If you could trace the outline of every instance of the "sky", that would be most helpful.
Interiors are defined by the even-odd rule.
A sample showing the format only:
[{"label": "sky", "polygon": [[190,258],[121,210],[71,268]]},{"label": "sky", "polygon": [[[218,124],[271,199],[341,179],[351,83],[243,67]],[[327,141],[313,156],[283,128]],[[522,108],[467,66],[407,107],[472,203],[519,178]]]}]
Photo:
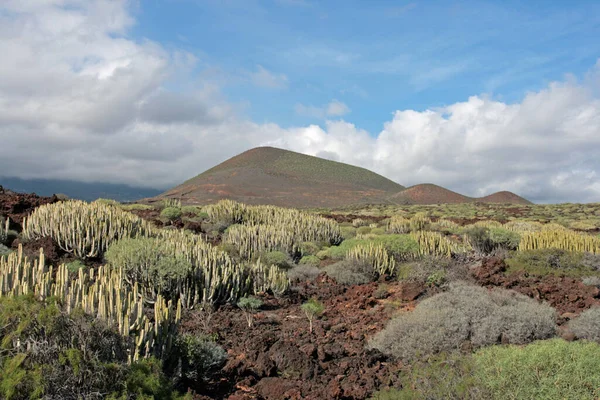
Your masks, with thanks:
[{"label": "sky", "polygon": [[368,168],[406,186],[432,182],[472,197],[507,189],[539,203],[600,202],[600,39],[600,1],[546,1],[211,0],[1,0],[0,9],[0,175],[27,178],[47,178],[120,183],[161,189],[171,187],[241,152],[257,146],[270,145]]}]

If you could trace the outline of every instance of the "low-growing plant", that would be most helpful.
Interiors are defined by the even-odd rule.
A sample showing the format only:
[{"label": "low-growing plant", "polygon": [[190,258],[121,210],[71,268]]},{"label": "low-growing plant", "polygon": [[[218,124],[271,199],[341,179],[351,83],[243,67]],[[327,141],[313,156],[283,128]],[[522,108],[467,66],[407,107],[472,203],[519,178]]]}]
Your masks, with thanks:
[{"label": "low-growing plant", "polygon": [[581,277],[598,275],[599,271],[589,265],[594,265],[597,256],[591,255],[586,258],[583,253],[571,252],[559,249],[537,249],[535,250],[527,250],[515,252],[506,260],[509,272],[524,271],[533,275],[543,276],[550,275],[576,277]]},{"label": "low-growing plant", "polygon": [[310,300],[302,304],[301,307],[302,310],[305,314],[309,322],[309,332],[312,333],[313,331],[313,320],[322,314],[324,310],[324,305],[315,298],[311,298]]},{"label": "low-growing plant", "polygon": [[488,290],[484,288],[459,282],[450,283],[449,291],[438,294],[419,303],[414,311],[405,313],[391,320],[385,329],[377,334],[370,342],[369,346],[403,360],[410,360],[435,354],[440,352],[459,350],[467,341],[476,348],[501,342],[505,343],[524,344],[537,339],[545,339],[553,336],[556,330],[555,311],[552,307],[538,302],[516,292],[503,289]]},{"label": "low-growing plant", "polygon": [[325,273],[339,283],[345,285],[355,285],[364,284],[372,281],[374,278],[372,267],[368,263],[355,260],[344,260],[330,265],[324,268]]},{"label": "low-growing plant", "polygon": [[70,273],[76,274],[79,270],[83,268],[84,270],[87,266],[80,260],[75,260],[66,264],[66,266]]},{"label": "low-growing plant", "polygon": [[532,343],[526,346],[493,346],[481,349],[472,355],[444,354],[433,357],[426,362],[418,362],[405,369],[400,379],[402,387],[398,389],[392,388],[375,393],[372,400],[415,400],[428,399],[485,400],[524,399],[571,399],[596,400],[600,393],[600,346],[592,342],[568,342],[561,339],[551,339]]},{"label": "low-growing plant", "polygon": [[287,275],[291,282],[297,282],[312,281],[321,274],[321,270],[313,265],[311,264],[302,264],[302,263],[287,271]]},{"label": "low-growing plant", "polygon": [[389,286],[385,284],[380,284],[374,292],[373,295],[376,299],[383,299],[388,297],[389,295]]},{"label": "low-growing plant", "polygon": [[254,314],[259,310],[263,303],[259,298],[250,296],[246,297],[242,297],[238,302],[237,305],[244,313],[244,315],[248,324],[248,327],[252,327],[254,318]]},{"label": "low-growing plant", "polygon": [[183,387],[199,383],[208,379],[223,365],[227,358],[227,354],[224,349],[207,336],[201,335],[184,334],[178,336],[175,345],[172,357],[168,361],[172,366],[173,371],[170,374],[174,376]]},{"label": "low-growing plant", "polygon": [[600,343],[600,307],[593,307],[584,311],[576,318],[570,321],[569,322],[568,326],[572,333],[578,338],[593,341]]},{"label": "low-growing plant", "polygon": [[307,255],[309,256],[305,256],[300,259],[299,264],[307,264],[311,265],[316,266],[320,265],[320,260],[317,256],[311,255]]},{"label": "low-growing plant", "polygon": [[175,207],[166,207],[161,211],[160,216],[165,219],[169,221],[173,221],[181,217],[182,213],[182,209]]},{"label": "low-growing plant", "polygon": [[268,266],[273,265],[286,269],[290,267],[291,261],[290,257],[286,254],[280,251],[272,251],[270,252],[265,252],[260,255],[260,259],[263,264]]},{"label": "low-growing plant", "polygon": [[316,255],[322,247],[317,244],[318,243],[312,242],[302,242],[299,247],[301,255],[304,256]]}]

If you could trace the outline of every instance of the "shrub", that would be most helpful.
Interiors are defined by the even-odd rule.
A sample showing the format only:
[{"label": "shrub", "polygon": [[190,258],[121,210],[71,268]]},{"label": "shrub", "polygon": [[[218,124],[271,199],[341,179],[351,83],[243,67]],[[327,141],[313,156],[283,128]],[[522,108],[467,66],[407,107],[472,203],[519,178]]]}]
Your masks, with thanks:
[{"label": "shrub", "polygon": [[357,229],[353,227],[342,226],[340,229],[342,237],[347,240],[355,237],[357,232]]},{"label": "shrub", "polygon": [[182,255],[175,255],[163,240],[153,238],[122,239],[112,244],[104,255],[109,266],[116,268],[122,268],[129,282],[137,281],[140,285],[140,289],[145,298],[153,301],[159,293],[170,299],[176,295],[178,288],[178,282],[185,278],[192,268],[191,263]]},{"label": "shrub", "polygon": [[490,399],[502,400],[507,398],[507,394],[516,399],[574,399],[587,400],[598,399],[600,395],[600,347],[596,343],[582,342],[569,342],[559,339],[555,339],[547,341],[540,341],[521,348],[516,346],[495,346],[481,350],[474,355],[474,369],[476,378],[480,385],[484,386],[490,394]]},{"label": "shrub", "polygon": [[521,238],[521,236],[516,232],[500,228],[489,228],[489,235],[495,249],[500,248],[508,250],[515,250],[518,248]]},{"label": "shrub", "polygon": [[300,247],[300,253],[304,256],[315,255],[319,252],[320,248],[321,247],[317,244],[313,242],[302,242],[299,247]]},{"label": "shrub", "polygon": [[208,380],[225,362],[227,358],[227,354],[224,349],[207,336],[201,335],[184,334],[177,337],[175,345],[175,349],[172,356],[168,361],[167,369],[174,369],[171,373],[179,382],[181,386],[186,387],[191,384]]},{"label": "shrub", "polygon": [[561,339],[551,339],[530,344],[524,347],[514,346],[494,346],[482,349],[471,355],[462,355],[454,354],[437,356],[426,362],[414,363],[401,377],[402,389],[392,389],[378,392],[372,398],[379,400],[456,399],[486,400],[523,399],[577,399],[588,400],[597,399],[600,393],[600,346],[590,342],[567,342]]},{"label": "shrub", "polygon": [[74,274],[78,273],[79,270],[83,268],[84,269],[86,269],[86,267],[84,263],[80,260],[74,260],[74,261],[67,263],[66,266],[69,271],[70,272]]},{"label": "shrub", "polygon": [[582,283],[589,286],[593,286],[600,287],[600,277],[598,276],[592,276],[590,277],[586,277],[582,278]]},{"label": "shrub", "polygon": [[320,275],[321,271],[320,269],[310,264],[302,264],[302,263],[286,272],[291,282],[296,282],[313,281],[316,277]]},{"label": "shrub", "polygon": [[389,286],[385,284],[381,284],[381,286],[380,284],[374,292],[372,296],[378,299],[383,299],[388,297],[389,295]]},{"label": "shrub", "polygon": [[415,282],[436,284],[438,287],[441,283],[472,279],[471,274],[467,265],[461,262],[456,260],[443,257],[427,256],[418,260],[401,264],[397,268],[397,276],[399,280],[403,280]]},{"label": "shrub", "polygon": [[0,257],[7,255],[11,253],[11,249],[4,245],[0,243]]},{"label": "shrub", "polygon": [[372,229],[368,226],[361,226],[356,230],[357,234],[361,235],[365,235],[370,233]]},{"label": "shrub", "polygon": [[[571,252],[559,249],[538,249],[534,250],[527,250],[515,252],[511,257],[506,260],[509,272],[520,271],[525,271],[531,274],[540,276],[551,275],[577,277],[598,275],[598,271],[584,264],[584,253]],[[595,257],[589,257],[588,260],[592,260]]]},{"label": "shrub", "polygon": [[594,341],[600,343],[600,307],[593,307],[583,312],[576,318],[570,321],[568,327],[578,338]]},{"label": "shrub", "polygon": [[315,298],[311,298],[310,300],[305,303],[301,305],[301,308],[304,313],[309,321],[309,332],[312,333],[313,331],[313,320],[324,312],[324,305]]},{"label": "shrub", "polygon": [[181,217],[182,213],[182,209],[175,207],[166,207],[161,211],[160,216],[170,221],[173,221]]},{"label": "shrub", "polygon": [[300,259],[299,264],[307,264],[311,265],[316,266],[320,265],[320,260],[317,256],[311,255],[307,256],[305,256]]},{"label": "shrub", "polygon": [[255,312],[262,306],[263,302],[259,299],[255,297],[242,297],[237,304],[239,308],[243,311],[249,327],[251,327],[253,323],[253,317]]},{"label": "shrub", "polygon": [[498,289],[491,291],[480,287],[458,282],[450,284],[449,291],[434,296],[421,302],[414,311],[402,314],[390,321],[385,329],[377,334],[369,343],[369,347],[374,348],[403,360],[409,360],[446,351],[459,350],[468,340],[475,347],[495,344],[501,342],[506,343],[523,344],[534,340],[552,337],[556,330],[554,309],[513,291]]},{"label": "shrub", "polygon": [[281,268],[289,268],[290,264],[290,259],[288,255],[280,251],[272,251],[270,252],[262,253],[260,257],[261,261],[264,265],[270,266],[271,265],[275,265]]},{"label": "shrub", "polygon": [[344,260],[328,266],[324,270],[326,274],[341,284],[346,285],[353,285],[364,284],[372,281],[373,277],[372,267],[367,263],[354,260]]}]

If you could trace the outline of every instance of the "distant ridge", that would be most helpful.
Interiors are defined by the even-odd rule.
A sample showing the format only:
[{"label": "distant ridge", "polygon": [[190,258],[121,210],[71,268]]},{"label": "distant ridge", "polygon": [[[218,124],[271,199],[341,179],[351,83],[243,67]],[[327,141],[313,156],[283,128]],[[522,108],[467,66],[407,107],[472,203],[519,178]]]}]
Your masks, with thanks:
[{"label": "distant ridge", "polygon": [[412,186],[400,192],[390,196],[390,202],[398,204],[451,204],[472,202],[473,199],[434,184],[426,183]]},{"label": "distant ridge", "polygon": [[322,207],[326,208],[365,204],[379,204],[386,203],[389,196],[404,189],[403,186],[366,169],[342,163],[271,147],[258,147],[242,153],[163,193],[149,202],[166,198],[176,198],[187,204],[208,204],[227,198],[250,204],[270,204],[287,207]]},{"label": "distant ridge", "polygon": [[499,192],[480,199],[468,197],[431,183],[417,185],[407,188],[367,169],[286,150],[270,147],[258,147],[239,154],[169,190],[153,198],[144,200],[151,203],[167,198],[179,199],[185,204],[196,204],[201,205],[213,203],[223,199],[230,199],[250,204],[269,204],[286,207],[305,208],[337,208],[357,205],[374,204],[450,204],[479,202],[498,203],[531,204],[528,200],[509,192]]},{"label": "distant ridge", "polygon": [[521,204],[534,204],[528,200],[513,193],[508,191],[500,191],[484,197],[475,200],[479,202],[490,203],[500,203]]}]

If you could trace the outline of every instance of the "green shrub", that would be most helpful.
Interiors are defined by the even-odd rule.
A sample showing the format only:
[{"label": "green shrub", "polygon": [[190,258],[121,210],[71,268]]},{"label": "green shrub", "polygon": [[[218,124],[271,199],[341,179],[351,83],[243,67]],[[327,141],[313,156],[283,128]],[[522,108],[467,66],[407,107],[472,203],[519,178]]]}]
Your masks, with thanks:
[{"label": "green shrub", "polygon": [[273,265],[286,269],[290,267],[291,262],[290,257],[286,254],[280,251],[270,251],[272,252],[261,253],[260,259],[263,264],[268,266]]},{"label": "green shrub", "polygon": [[263,302],[259,299],[255,297],[243,297],[238,301],[237,306],[243,311],[249,327],[253,326],[253,317],[257,310],[262,306]]},{"label": "green shrub", "polygon": [[160,361],[154,358],[150,358],[141,360],[131,365],[127,370],[123,382],[114,382],[125,388],[114,392],[107,396],[107,400],[127,400],[131,399],[146,400],[184,400],[192,399],[187,395],[180,395],[175,391],[169,378],[164,375]]},{"label": "green shrub", "polygon": [[316,255],[322,247],[317,244],[318,243],[311,242],[302,242],[300,245],[300,252],[302,256]]},{"label": "green shrub", "polygon": [[509,250],[515,250],[518,248],[521,238],[520,234],[516,232],[500,228],[490,228],[489,231],[490,238],[495,248],[499,248]]},{"label": "green shrub", "polygon": [[374,280],[373,269],[368,263],[361,262],[354,260],[344,260],[328,266],[324,268],[325,273],[339,283],[345,285],[354,285],[365,284]]},{"label": "green shrub", "polygon": [[313,331],[313,320],[322,314],[324,310],[324,305],[315,298],[311,298],[310,300],[302,304],[301,308],[304,313],[309,321],[309,332],[312,333]]},{"label": "green shrub", "polygon": [[182,209],[175,207],[166,207],[161,211],[160,216],[170,221],[173,221],[181,217],[182,213]]},{"label": "green shrub", "polygon": [[87,268],[85,264],[80,260],[75,260],[66,264],[66,266],[70,273],[76,274],[79,270],[83,268],[84,270]]},{"label": "green shrub", "polygon": [[577,338],[591,340],[600,343],[600,307],[593,307],[583,312],[576,318],[570,321],[568,325],[569,329],[575,334]]},{"label": "green shrub", "polygon": [[316,266],[320,265],[320,260],[317,256],[311,255],[307,256],[305,256],[300,259],[299,264],[307,264],[311,265]]},{"label": "green shrub", "polygon": [[344,240],[339,246],[331,246],[327,251],[327,256],[334,259],[343,259],[350,250],[355,247],[361,245],[368,246],[371,242],[375,245],[382,245],[388,252],[392,256],[399,259],[406,259],[411,258],[418,254],[419,247],[417,242],[409,235],[401,234],[390,234],[386,235],[375,236],[369,239],[350,239]]},{"label": "green shrub", "polygon": [[12,252],[11,249],[4,245],[0,243],[0,257],[10,254]]},{"label": "green shrub", "polygon": [[540,341],[522,348],[515,346],[496,346],[480,350],[474,357],[474,371],[478,382],[486,388],[491,395],[490,399],[505,400],[508,394],[515,399],[571,399],[586,400],[598,399],[600,395],[600,347],[596,343],[586,342],[569,342],[559,339]]},{"label": "green shrub", "polygon": [[556,332],[555,309],[513,291],[498,289],[490,291],[484,288],[459,282],[450,283],[449,291],[434,296],[419,303],[414,311],[405,313],[391,320],[386,327],[371,340],[369,347],[378,349],[384,353],[405,360],[409,360],[442,352],[458,350],[468,341],[475,347],[479,347],[499,343],[525,344],[533,340],[551,338]]},{"label": "green shrub", "polygon": [[384,235],[386,232],[384,228],[372,228],[370,233],[374,235]]},{"label": "green shrub", "polygon": [[357,232],[357,229],[351,226],[341,226],[340,231],[343,238],[347,240],[355,237]]},{"label": "green shrub", "polygon": [[402,281],[408,281],[424,283],[429,283],[438,286],[446,282],[450,282],[471,279],[471,274],[467,265],[449,258],[432,256],[427,256],[415,261],[402,263],[397,268],[397,278]]},{"label": "green shrub", "polygon": [[551,339],[533,343],[523,347],[511,345],[507,346],[494,346],[482,349],[471,355],[463,355],[453,354],[434,357],[427,362],[414,363],[401,377],[402,388],[379,391],[371,399],[382,400],[454,399],[484,400],[525,399],[577,399],[588,400],[597,399],[600,395],[600,346],[592,342],[567,342],[561,339]]},{"label": "green shrub", "polygon": [[302,263],[287,271],[287,275],[291,282],[297,282],[312,281],[321,274],[321,270],[318,268],[310,264],[302,264]]},{"label": "green shrub", "polygon": [[598,271],[590,266],[595,261],[595,257],[585,256],[584,253],[571,252],[559,249],[537,249],[514,252],[506,261],[508,267],[508,272],[524,271],[533,275],[543,276],[550,275],[576,277],[581,277],[599,275]]},{"label": "green shrub", "polygon": [[113,199],[101,198],[99,198],[94,201],[95,202],[100,203],[102,204],[115,206],[119,206],[120,204],[119,202]]},{"label": "green shrub", "polygon": [[153,206],[145,204],[123,204],[119,206],[121,207],[121,209],[125,211],[140,211],[153,210],[154,208]]},{"label": "green shrub", "polygon": [[371,228],[368,226],[360,226],[356,231],[356,233],[361,235],[365,235],[370,233],[372,228]]},{"label": "green shrub", "polygon": [[135,239],[123,239],[111,244],[104,256],[109,266],[116,268],[122,268],[129,282],[137,281],[140,285],[140,289],[145,298],[153,301],[159,293],[168,298],[176,296],[179,281],[186,277],[192,267],[191,263],[182,255],[177,257],[171,249],[167,247],[163,240],[154,238],[139,238]]},{"label": "green shrub", "polygon": [[201,335],[184,334],[177,337],[174,353],[168,362],[173,366],[174,370],[171,374],[178,379],[181,386],[186,387],[191,384],[208,380],[216,372],[222,367],[227,358],[227,354],[224,349],[207,336]]}]

